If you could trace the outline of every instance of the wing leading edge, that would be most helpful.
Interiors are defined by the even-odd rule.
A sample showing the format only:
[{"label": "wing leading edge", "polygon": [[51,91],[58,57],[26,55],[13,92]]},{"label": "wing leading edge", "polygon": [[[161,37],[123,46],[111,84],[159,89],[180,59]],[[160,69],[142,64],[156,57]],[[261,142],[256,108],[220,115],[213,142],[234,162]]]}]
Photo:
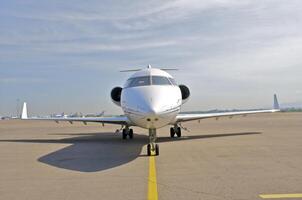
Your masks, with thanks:
[{"label": "wing leading edge", "polygon": [[176,118],[176,123],[181,122],[183,122],[197,120],[209,118],[213,118],[224,117],[229,116],[230,117],[238,115],[246,115],[253,114],[266,113],[270,113],[279,112],[280,110],[279,104],[278,101],[276,94],[274,96],[274,102],[273,109],[259,110],[240,111],[236,112],[227,112],[215,113],[197,114],[179,114]]},{"label": "wing leading edge", "polygon": [[82,122],[85,124],[87,124],[87,122],[101,123],[114,124],[127,125],[131,125],[131,123],[129,119],[125,116],[104,117],[58,117],[45,117],[40,118],[36,117],[32,118],[28,117],[27,110],[27,106],[26,102],[24,102],[22,112],[21,119],[24,120],[42,120],[59,122],[60,121],[66,121],[71,123],[76,122]]}]

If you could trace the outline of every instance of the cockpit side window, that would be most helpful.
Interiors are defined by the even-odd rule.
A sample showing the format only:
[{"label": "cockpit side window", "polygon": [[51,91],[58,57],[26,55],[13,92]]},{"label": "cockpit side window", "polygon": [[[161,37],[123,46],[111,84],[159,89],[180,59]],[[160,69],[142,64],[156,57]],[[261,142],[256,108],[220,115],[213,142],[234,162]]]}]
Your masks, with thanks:
[{"label": "cockpit side window", "polygon": [[124,86],[124,88],[130,87],[129,86],[133,80],[133,78],[131,78],[127,80]]},{"label": "cockpit side window", "polygon": [[176,81],[172,78],[168,78],[172,84],[173,85],[177,86],[177,85]]},{"label": "cockpit side window", "polygon": [[171,85],[171,84],[168,78],[167,77],[159,76],[152,76],[152,85]]}]

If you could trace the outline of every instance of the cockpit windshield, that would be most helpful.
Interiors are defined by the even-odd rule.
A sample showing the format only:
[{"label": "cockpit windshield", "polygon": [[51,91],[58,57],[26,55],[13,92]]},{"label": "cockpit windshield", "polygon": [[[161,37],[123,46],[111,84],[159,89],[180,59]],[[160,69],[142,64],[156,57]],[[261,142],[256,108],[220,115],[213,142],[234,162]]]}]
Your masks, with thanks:
[{"label": "cockpit windshield", "polygon": [[151,83],[150,76],[145,76],[141,77],[138,77],[129,79],[126,83],[125,87],[135,87],[142,86],[151,85]]},{"label": "cockpit windshield", "polygon": [[152,85],[171,85],[171,84],[168,78],[167,77],[157,76],[152,76]]},{"label": "cockpit windshield", "polygon": [[151,85],[176,85],[175,79],[162,76],[143,76],[141,77],[137,77],[128,79],[124,87],[126,88],[129,87],[135,87]]}]

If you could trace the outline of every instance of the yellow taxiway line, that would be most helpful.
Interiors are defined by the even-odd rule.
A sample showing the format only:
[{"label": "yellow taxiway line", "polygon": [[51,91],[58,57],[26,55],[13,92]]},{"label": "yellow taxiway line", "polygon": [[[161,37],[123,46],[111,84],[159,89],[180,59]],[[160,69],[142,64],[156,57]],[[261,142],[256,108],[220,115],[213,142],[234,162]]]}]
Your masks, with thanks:
[{"label": "yellow taxiway line", "polygon": [[148,186],[148,200],[158,200],[157,184],[156,175],[155,157],[156,156],[150,156],[149,159],[149,169]]},{"label": "yellow taxiway line", "polygon": [[263,199],[275,199],[290,198],[302,198],[302,193],[298,193],[294,194],[264,194],[258,195]]},{"label": "yellow taxiway line", "polygon": [[[149,157],[149,168],[148,187],[148,200],[158,200],[157,182],[156,173],[155,156],[153,155]],[[292,198],[302,198],[302,193],[298,193],[294,194],[260,194],[259,196],[263,199],[273,199]]]}]

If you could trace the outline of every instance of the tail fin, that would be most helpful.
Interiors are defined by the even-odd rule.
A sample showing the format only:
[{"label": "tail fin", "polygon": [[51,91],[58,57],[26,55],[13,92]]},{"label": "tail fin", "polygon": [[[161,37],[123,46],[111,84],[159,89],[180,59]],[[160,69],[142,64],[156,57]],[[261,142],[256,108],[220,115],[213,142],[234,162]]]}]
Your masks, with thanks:
[{"label": "tail fin", "polygon": [[278,95],[274,94],[274,107],[272,107],[276,110],[280,110],[280,107],[278,101],[277,96]]},{"label": "tail fin", "polygon": [[27,105],[25,101],[23,104],[23,106],[21,118],[22,119],[28,119],[27,110]]}]

